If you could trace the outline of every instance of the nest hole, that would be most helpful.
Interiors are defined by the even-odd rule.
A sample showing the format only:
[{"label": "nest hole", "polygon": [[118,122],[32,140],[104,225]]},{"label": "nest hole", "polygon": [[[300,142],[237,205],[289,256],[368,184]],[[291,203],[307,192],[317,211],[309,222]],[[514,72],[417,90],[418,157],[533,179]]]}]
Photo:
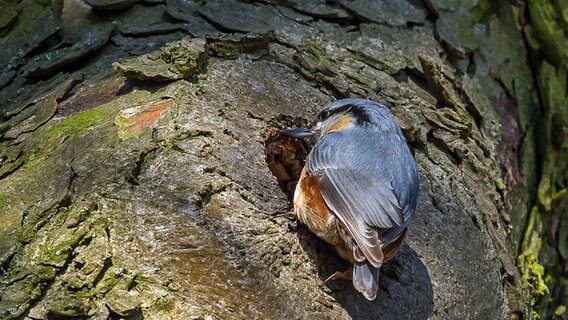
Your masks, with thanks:
[{"label": "nest hole", "polygon": [[304,118],[281,115],[270,120],[264,131],[265,149],[265,158],[269,169],[277,180],[280,187],[291,203],[295,189],[305,163],[306,158],[314,143],[311,139],[296,139],[280,135],[281,131],[291,128],[300,127],[304,127],[308,125],[308,121]]},{"label": "nest hole", "polygon": [[[309,139],[295,139],[279,135],[281,131],[291,128],[308,126],[309,122],[302,118],[281,115],[270,120],[264,132],[266,161],[270,170],[277,180],[280,188],[288,198],[291,208],[295,189],[305,163],[308,154],[315,143],[315,138]],[[349,268],[349,264],[340,258],[333,247],[317,237],[313,234],[304,226],[300,224],[295,224],[292,228],[296,233],[299,239],[301,245],[318,267],[318,273],[321,280],[325,279],[336,271],[344,271]],[[346,283],[342,281],[330,281],[327,285],[332,291],[345,289]]]}]

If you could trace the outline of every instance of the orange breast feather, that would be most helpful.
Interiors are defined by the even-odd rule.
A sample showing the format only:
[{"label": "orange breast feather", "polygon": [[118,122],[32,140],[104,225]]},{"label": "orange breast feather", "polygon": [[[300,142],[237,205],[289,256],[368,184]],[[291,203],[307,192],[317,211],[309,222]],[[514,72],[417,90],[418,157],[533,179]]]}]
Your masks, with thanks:
[{"label": "orange breast feather", "polygon": [[296,213],[300,221],[308,227],[312,232],[325,241],[333,245],[344,244],[340,236],[338,226],[338,221],[327,206],[320,191],[320,178],[316,176],[309,176],[304,167],[299,181],[294,198],[294,202]]}]

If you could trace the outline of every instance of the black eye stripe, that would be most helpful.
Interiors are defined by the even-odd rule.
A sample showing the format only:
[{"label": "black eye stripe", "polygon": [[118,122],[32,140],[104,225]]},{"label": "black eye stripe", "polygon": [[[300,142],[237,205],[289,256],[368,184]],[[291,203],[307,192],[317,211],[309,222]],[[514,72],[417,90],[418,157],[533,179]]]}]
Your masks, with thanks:
[{"label": "black eye stripe", "polygon": [[322,110],[318,115],[318,119],[321,120],[327,119],[333,115],[345,112],[346,111],[353,107],[350,105],[344,105],[346,106],[341,106],[341,107],[329,110],[329,109]]},{"label": "black eye stripe", "polygon": [[342,113],[348,111],[354,115],[357,121],[357,123],[362,124],[370,122],[370,118],[366,111],[362,108],[356,105],[348,104],[331,110],[327,109],[323,110],[319,113],[317,117],[319,121],[324,120],[336,114]]}]

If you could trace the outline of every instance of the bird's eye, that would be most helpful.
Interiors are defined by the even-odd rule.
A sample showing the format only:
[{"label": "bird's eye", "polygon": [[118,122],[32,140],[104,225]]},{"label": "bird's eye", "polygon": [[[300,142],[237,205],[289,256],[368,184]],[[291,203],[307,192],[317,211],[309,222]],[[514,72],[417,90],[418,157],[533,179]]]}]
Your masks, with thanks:
[{"label": "bird's eye", "polygon": [[323,120],[329,117],[330,113],[330,111],[328,110],[324,110],[319,113],[318,118],[321,120]]}]

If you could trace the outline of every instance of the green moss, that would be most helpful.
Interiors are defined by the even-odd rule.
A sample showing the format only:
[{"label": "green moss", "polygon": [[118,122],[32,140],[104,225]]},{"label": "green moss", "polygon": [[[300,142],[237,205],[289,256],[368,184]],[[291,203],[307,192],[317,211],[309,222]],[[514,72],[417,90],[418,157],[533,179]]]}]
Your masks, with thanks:
[{"label": "green moss", "polygon": [[[104,233],[99,226],[104,219],[100,219],[96,197],[70,203],[70,199],[65,197],[48,210],[41,212],[32,212],[22,226],[21,236],[27,243],[14,257],[6,271],[7,280],[0,283],[0,292],[11,297],[10,303],[18,306],[18,314],[10,317],[16,318],[22,314],[36,298],[44,294],[48,283],[52,283],[53,289],[49,291],[48,308],[58,314],[71,316],[86,315],[91,308],[91,298],[95,293],[90,292],[90,288],[77,287],[71,288],[69,282],[58,277],[58,273],[67,269],[71,257],[78,248],[84,249],[89,246],[94,237],[100,237]],[[78,274],[77,270],[63,275]],[[86,272],[89,269],[80,269]],[[0,318],[4,317],[0,312]]]},{"label": "green moss", "polygon": [[159,81],[176,80],[193,77],[199,73],[202,67],[207,60],[207,56],[204,39],[185,39],[179,41],[173,42],[162,48],[161,51],[157,51],[121,62],[116,62],[112,64],[113,69],[118,73],[127,77],[143,80],[155,80]]},{"label": "green moss", "polygon": [[194,48],[190,46],[177,45],[171,45],[162,49],[162,58],[166,64],[172,65],[177,71],[183,75],[183,79],[189,77],[196,73],[204,62],[206,58],[204,46]]},{"label": "green moss", "polygon": [[[568,125],[568,118],[566,107],[568,100],[567,91],[567,74],[565,68],[554,66],[566,62],[566,53],[568,48],[563,41],[557,41],[559,37],[563,37],[563,30],[552,30],[559,27],[556,14],[550,2],[530,1],[529,6],[533,28],[525,27],[525,31],[532,54],[543,54],[545,59],[538,55],[536,79],[540,93],[542,114],[534,114],[532,125],[528,127],[525,142],[524,160],[523,164],[529,196],[528,203],[536,203],[530,213],[521,247],[521,254],[518,258],[519,266],[527,286],[527,295],[535,311],[533,315],[551,315],[556,309],[559,302],[553,297],[545,296],[549,291],[558,292],[565,289],[566,285],[561,275],[566,252],[565,236],[566,204],[568,173],[568,146],[566,136]],[[556,226],[554,221],[561,221]]]},{"label": "green moss", "polygon": [[541,48],[541,46],[536,36],[536,33],[533,27],[529,25],[528,25],[526,26],[525,27],[525,32],[527,43],[530,49],[536,52],[538,52]]},{"label": "green moss", "polygon": [[558,317],[559,317],[566,313],[566,306],[562,305],[560,305],[555,309],[554,314]]},{"label": "green moss", "polygon": [[65,119],[59,124],[53,127],[47,134],[50,136],[61,136],[67,134],[74,134],[79,133],[97,124],[99,124],[109,117],[109,112],[113,110],[114,105],[112,104],[105,105],[77,113]]},{"label": "green moss", "polygon": [[6,195],[0,195],[0,212],[5,212],[10,210],[12,203],[12,198]]},{"label": "green moss", "polygon": [[489,1],[478,1],[476,5],[472,7],[469,11],[474,17],[475,21],[479,23],[484,23],[490,16],[494,14],[491,5]]},{"label": "green moss", "polygon": [[[19,216],[21,214],[18,210],[14,204],[14,200],[11,196],[7,195],[0,195],[0,252],[4,253],[8,251],[13,240],[12,232],[18,228],[20,224],[19,219],[14,219],[15,216]],[[0,189],[2,193],[5,191]]]},{"label": "green moss", "polygon": [[256,34],[252,33],[242,34],[235,33],[233,34],[225,34],[211,35],[207,37],[207,43],[210,50],[214,52],[218,56],[230,58],[235,58],[241,53],[249,53],[257,51],[267,51],[269,46],[270,40],[266,34]]},{"label": "green moss", "polygon": [[14,22],[18,15],[18,9],[15,2],[6,1],[3,5],[2,10],[0,10],[0,35],[1,35],[5,32],[2,29],[8,26]]},{"label": "green moss", "polygon": [[556,4],[558,12],[560,12],[561,24],[566,33],[567,31],[568,33],[568,0],[557,0]]},{"label": "green moss", "polygon": [[53,280],[55,277],[57,273],[58,269],[54,267],[48,266],[42,266],[36,271],[35,275],[37,276],[38,284],[41,283],[45,283]]},{"label": "green moss", "polygon": [[45,211],[42,211],[37,208],[33,210],[28,212],[27,216],[23,219],[22,223],[22,227],[18,235],[18,239],[21,243],[26,244],[31,242],[37,235],[38,230],[42,228],[53,216],[58,214],[59,208],[56,206]]},{"label": "green moss", "polygon": [[52,294],[49,301],[46,306],[50,311],[64,317],[82,317],[87,316],[94,304],[92,300],[92,294],[83,290],[76,291],[64,290],[60,289]]},{"label": "green moss", "polygon": [[522,252],[518,258],[518,262],[523,280],[528,286],[529,295],[537,299],[540,297],[549,293],[549,291],[544,279],[545,271],[543,266],[539,263],[538,256],[543,243],[540,235],[542,231],[542,221],[541,221],[538,208],[534,207],[530,213],[529,220],[523,242],[521,246]]},{"label": "green moss", "polygon": [[54,121],[35,131],[32,138],[32,144],[30,147],[30,156],[27,160],[23,168],[30,169],[36,169],[38,165],[48,162],[55,150],[60,146],[65,144],[68,138],[80,135],[84,133],[88,130],[105,123],[112,123],[110,120],[113,114],[118,110],[118,106],[113,103],[108,104],[81,112],[59,121]]},{"label": "green moss", "polygon": [[85,134],[91,130],[97,130],[98,134],[107,134],[107,137],[94,137],[91,139],[104,138],[109,139],[108,133],[101,130],[101,126],[113,126],[115,117],[118,111],[124,107],[136,105],[148,100],[151,95],[150,91],[136,90],[113,101],[103,105],[74,114],[64,119],[52,121],[34,132],[31,141],[33,141],[29,149],[31,155],[22,169],[32,169],[39,170],[37,166],[48,163],[54,153],[59,147],[69,143],[67,140],[71,138],[80,136]]},{"label": "green moss", "polygon": [[536,33],[536,37],[539,41],[542,47],[541,51],[549,61],[556,65],[561,65],[568,58],[568,47],[564,45],[566,37],[564,30],[560,24],[559,17],[557,15],[557,11],[551,1],[528,1],[528,6],[532,24]]}]

